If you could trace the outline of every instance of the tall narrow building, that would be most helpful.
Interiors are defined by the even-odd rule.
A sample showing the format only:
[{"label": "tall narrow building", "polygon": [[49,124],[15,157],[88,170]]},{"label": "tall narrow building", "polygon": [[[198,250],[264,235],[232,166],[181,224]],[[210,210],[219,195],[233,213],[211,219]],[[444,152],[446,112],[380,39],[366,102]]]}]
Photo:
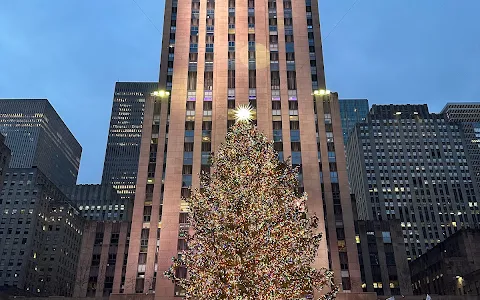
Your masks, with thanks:
[{"label": "tall narrow building", "polygon": [[463,135],[465,141],[465,145],[472,167],[472,173],[475,178],[477,186],[480,188],[480,102],[470,102],[468,103],[447,103],[441,112],[448,121],[455,123],[461,123]]},{"label": "tall narrow building", "polygon": [[154,290],[156,299],[172,299],[183,294],[182,290],[163,277],[163,272],[170,267],[172,257],[185,248],[186,242],[179,234],[180,228],[186,226],[186,204],[181,200],[181,196],[189,197],[189,186],[199,187],[198,172],[210,170],[209,156],[223,141],[229,127],[234,123],[233,109],[239,105],[249,105],[254,108],[255,124],[273,141],[281,159],[291,157],[292,164],[300,167],[301,189],[309,194],[309,210],[320,216],[320,228],[325,234],[314,266],[330,268],[335,271],[335,279],[343,291],[361,292],[361,282],[352,211],[347,178],[338,95],[327,90],[325,84],[318,7],[317,0],[220,1],[208,0],[166,0],[159,91],[146,96],[131,233],[129,248],[125,283],[122,289],[124,293],[149,293]]},{"label": "tall narrow building", "polygon": [[57,187],[75,186],[77,178],[82,148],[78,142],[47,99],[0,99],[0,131],[5,137],[5,143],[11,150],[10,168],[25,168],[38,167]]},{"label": "tall narrow building", "polygon": [[122,199],[132,199],[135,192],[139,157],[146,96],[158,89],[158,82],[117,82],[115,87],[109,131],[102,178],[103,185],[112,185],[117,191]]},{"label": "tall narrow building", "polygon": [[350,132],[354,129],[356,124],[365,121],[367,115],[369,110],[369,105],[367,99],[339,99],[340,111],[342,126],[344,142],[345,146],[347,144]]}]

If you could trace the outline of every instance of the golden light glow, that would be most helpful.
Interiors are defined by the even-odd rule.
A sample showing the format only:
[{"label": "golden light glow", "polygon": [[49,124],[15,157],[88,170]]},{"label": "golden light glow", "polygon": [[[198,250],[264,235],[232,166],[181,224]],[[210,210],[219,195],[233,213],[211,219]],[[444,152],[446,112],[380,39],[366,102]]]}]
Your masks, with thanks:
[{"label": "golden light glow", "polygon": [[159,90],[160,91],[155,91],[151,94],[154,96],[162,97],[166,97],[170,95],[170,92],[169,91]]},{"label": "golden light glow", "polygon": [[316,95],[327,95],[331,93],[331,91],[329,90],[325,90],[321,89],[323,90],[314,90],[313,94]]},{"label": "golden light glow", "polygon": [[239,105],[234,111],[235,117],[235,121],[238,122],[244,122],[249,123],[253,118],[253,114],[252,109],[250,105]]}]

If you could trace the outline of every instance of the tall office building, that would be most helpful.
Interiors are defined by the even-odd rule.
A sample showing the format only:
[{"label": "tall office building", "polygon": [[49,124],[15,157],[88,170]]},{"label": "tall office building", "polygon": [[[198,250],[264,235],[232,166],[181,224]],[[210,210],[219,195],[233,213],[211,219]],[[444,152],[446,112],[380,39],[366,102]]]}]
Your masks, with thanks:
[{"label": "tall office building", "polygon": [[367,99],[339,99],[340,110],[340,114],[342,125],[343,136],[345,145],[347,144],[350,131],[352,131],[357,123],[365,121],[367,115],[369,110],[369,105]]},{"label": "tall office building", "polygon": [[470,159],[472,170],[478,186],[480,189],[480,102],[473,102],[469,103],[447,103],[441,112],[449,122],[457,122],[462,124],[462,128],[466,149]]},{"label": "tall office building", "polygon": [[0,195],[0,210],[1,214],[0,227],[0,291],[4,290],[14,295],[59,296],[71,296],[73,292],[77,263],[81,250],[80,246],[84,221],[77,210],[68,201],[67,197],[37,168],[13,168],[6,171],[5,178],[5,185]]},{"label": "tall office building", "polygon": [[345,159],[338,95],[325,90],[325,84],[317,0],[295,1],[258,1],[166,0],[159,87],[165,89],[146,97],[131,233],[136,239],[130,239],[124,293],[144,293],[153,288],[157,299],[172,299],[184,292],[161,275],[170,267],[172,257],[185,248],[186,242],[179,234],[179,229],[185,225],[187,208],[180,196],[189,196],[189,186],[199,187],[198,172],[210,170],[209,156],[223,141],[229,126],[234,123],[234,107],[251,104],[254,109],[255,122],[260,130],[273,140],[280,157],[292,157],[292,163],[301,167],[301,189],[309,193],[309,209],[321,216],[319,226],[327,234],[319,249],[315,267],[331,267],[335,272],[335,278],[343,291],[361,292],[361,282]]},{"label": "tall office building", "polygon": [[11,150],[10,168],[23,168],[38,167],[56,186],[72,186],[76,184],[82,149],[78,142],[51,105],[47,99],[0,99],[0,131],[5,137],[5,143]]},{"label": "tall office building", "polygon": [[102,184],[111,184],[118,192],[123,199],[132,199],[135,191],[143,123],[146,97],[145,96],[158,89],[158,83],[154,82],[117,82],[115,86],[111,117],[106,151],[102,179]]},{"label": "tall office building", "polygon": [[447,122],[442,115],[429,113],[427,105],[373,105],[365,122],[358,124],[350,136],[347,151],[351,188],[356,197],[359,219],[374,220],[401,219],[407,255],[410,259],[417,257],[461,228],[478,226],[480,219],[477,203],[478,199],[478,191],[470,172],[471,168],[463,141],[460,125]]}]

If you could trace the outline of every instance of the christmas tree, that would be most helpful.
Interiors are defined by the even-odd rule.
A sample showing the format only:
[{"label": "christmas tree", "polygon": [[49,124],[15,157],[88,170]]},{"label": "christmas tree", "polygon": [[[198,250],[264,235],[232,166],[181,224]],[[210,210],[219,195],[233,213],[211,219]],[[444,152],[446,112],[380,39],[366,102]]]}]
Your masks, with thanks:
[{"label": "christmas tree", "polygon": [[321,237],[321,233],[317,232],[317,217],[308,213],[306,204],[307,196],[296,194],[297,180],[297,173],[288,162],[280,162],[271,142],[250,123],[249,108],[243,107],[236,110],[237,121],[227,135],[225,141],[212,158],[213,174],[202,174],[202,189],[192,191],[192,196],[186,199],[189,205],[189,219],[191,231],[188,237],[188,248],[179,258],[173,258],[172,267],[164,274],[171,280],[185,289],[187,299],[208,300],[224,299],[261,300],[270,300],[303,298],[325,288],[323,299],[333,299],[338,288],[333,284],[333,275],[331,271],[312,269]]}]

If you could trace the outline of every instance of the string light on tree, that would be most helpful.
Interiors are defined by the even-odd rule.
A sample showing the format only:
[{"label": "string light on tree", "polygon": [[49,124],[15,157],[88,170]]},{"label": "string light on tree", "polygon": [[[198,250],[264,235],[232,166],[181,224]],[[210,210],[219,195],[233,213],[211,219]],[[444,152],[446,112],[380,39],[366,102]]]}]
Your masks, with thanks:
[{"label": "string light on tree", "polygon": [[291,167],[289,162],[280,162],[271,142],[250,123],[252,117],[251,108],[244,106],[237,108],[237,121],[212,159],[213,173],[201,174],[201,190],[192,190],[192,196],[186,200],[189,206],[189,221],[192,232],[184,232],[188,237],[188,249],[179,257],[173,258],[173,264],[169,270],[165,272],[165,276],[184,289],[186,299],[205,300],[286,300],[304,298],[313,292],[324,289],[322,299],[333,299],[338,289],[333,283],[333,273],[325,269],[319,270],[312,268],[321,238],[321,233],[317,232],[318,218],[308,213],[306,194],[300,195],[295,191],[298,186],[297,171]]}]

